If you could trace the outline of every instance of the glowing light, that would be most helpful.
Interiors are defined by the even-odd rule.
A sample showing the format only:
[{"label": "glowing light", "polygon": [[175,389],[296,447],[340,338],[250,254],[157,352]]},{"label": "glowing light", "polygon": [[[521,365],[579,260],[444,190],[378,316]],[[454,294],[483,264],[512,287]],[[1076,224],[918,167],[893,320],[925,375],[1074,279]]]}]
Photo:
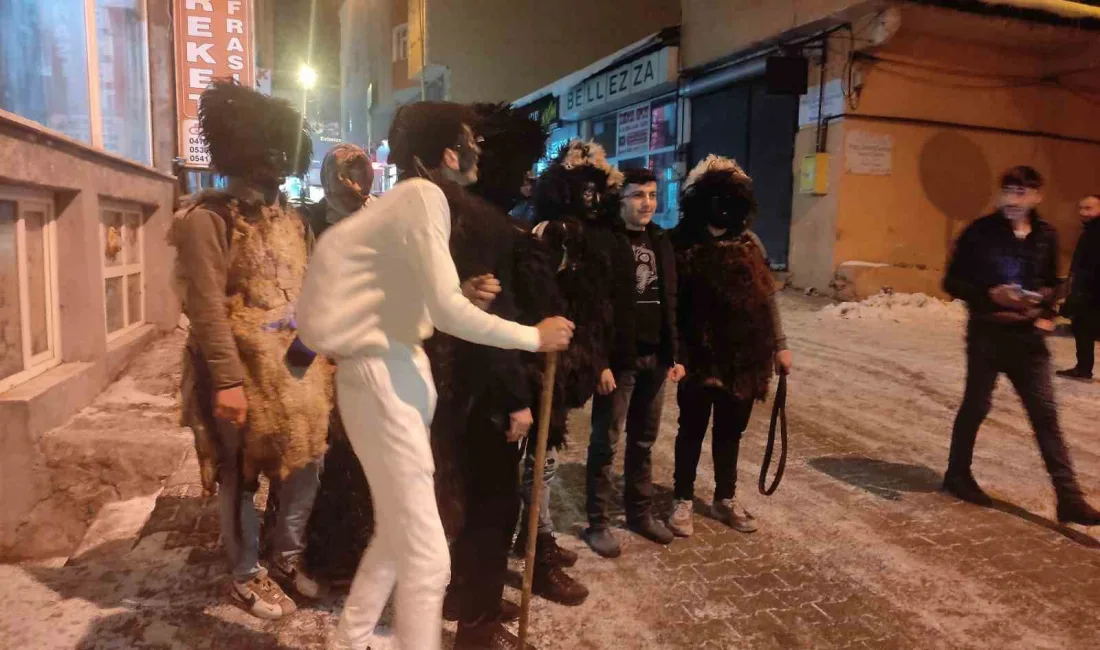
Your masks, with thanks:
[{"label": "glowing light", "polygon": [[318,72],[309,65],[304,63],[299,67],[298,74],[298,81],[301,86],[306,89],[310,89],[314,87],[318,79]]}]

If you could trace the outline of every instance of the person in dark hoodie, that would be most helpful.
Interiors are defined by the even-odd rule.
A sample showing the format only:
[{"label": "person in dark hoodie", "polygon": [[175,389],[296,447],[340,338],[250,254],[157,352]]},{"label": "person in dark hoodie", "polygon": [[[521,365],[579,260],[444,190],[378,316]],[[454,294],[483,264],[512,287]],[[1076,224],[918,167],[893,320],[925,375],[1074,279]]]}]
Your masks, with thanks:
[{"label": "person in dark hoodie", "polygon": [[687,375],[678,387],[679,425],[675,448],[674,507],[668,526],[676,536],[687,537],[693,535],[694,487],[703,442],[713,413],[712,450],[714,458],[715,488],[711,509],[712,517],[746,534],[757,530],[756,520],[736,497],[737,465],[740,443],[756,401],[766,398],[773,371],[789,374],[792,364],[775,299],[776,290],[763,246],[749,228],[757,207],[751,180],[734,160],[712,155],[700,162],[687,177],[681,197],[682,219],[672,235],[677,257],[680,351]]},{"label": "person in dark hoodie", "polygon": [[1041,219],[1036,209],[1042,199],[1043,180],[1035,169],[1021,165],[1007,170],[1002,177],[999,210],[970,224],[959,237],[944,280],[944,289],[953,297],[967,301],[970,316],[967,328],[967,375],[965,393],[954,424],[944,490],[965,501],[988,507],[994,503],[973,478],[971,468],[977,432],[991,409],[993,391],[1000,373],[1006,374],[1019,395],[1029,417],[1057,496],[1057,517],[1060,522],[1100,526],[1100,512],[1087,503],[1076,478],[1060,427],[1052,380],[1051,359],[1044,336],[1053,329],[1054,303],[1058,282],[1058,243],[1055,228]]},{"label": "person in dark hoodie", "polygon": [[1079,214],[1083,224],[1083,232],[1076,246],[1071,267],[1070,289],[1064,311],[1066,315],[1072,318],[1073,330],[1076,341],[1077,364],[1074,368],[1058,371],[1058,375],[1067,378],[1088,381],[1092,381],[1095,358],[1095,343],[1100,337],[1100,193],[1083,198],[1079,205]]},{"label": "person in dark hoodie", "polygon": [[613,558],[621,554],[620,544],[609,528],[609,513],[613,492],[611,468],[618,443],[625,433],[625,501],[628,527],[643,537],[660,544],[670,544],[675,537],[664,523],[651,515],[651,504],[653,491],[651,451],[659,432],[666,380],[677,382],[684,377],[684,367],[677,362],[676,287],[675,255],[667,233],[652,222],[657,204],[657,177],[647,168],[626,170],[620,201],[620,222],[615,229],[629,238],[634,258],[634,333],[635,357],[632,365],[608,370],[602,374],[593,403],[587,465],[587,504],[589,525],[582,537],[599,556]]}]

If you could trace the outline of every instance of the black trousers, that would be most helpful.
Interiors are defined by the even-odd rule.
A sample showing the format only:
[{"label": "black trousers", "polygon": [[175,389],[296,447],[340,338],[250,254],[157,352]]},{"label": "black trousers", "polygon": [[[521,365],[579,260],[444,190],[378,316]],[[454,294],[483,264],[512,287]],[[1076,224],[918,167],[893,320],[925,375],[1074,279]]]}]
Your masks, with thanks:
[{"label": "black trousers", "polygon": [[1100,337],[1100,312],[1092,310],[1083,310],[1081,314],[1075,315],[1072,320],[1073,331],[1076,343],[1076,353],[1077,361],[1076,368],[1090,374],[1093,372],[1095,360],[1095,343]]},{"label": "black trousers", "polygon": [[519,479],[520,443],[509,443],[506,439],[508,416],[494,412],[489,396],[485,395],[474,402],[462,450],[466,476],[466,519],[463,527],[452,545],[452,589],[456,590],[460,603],[460,622],[475,623],[498,612],[504,590],[508,555],[520,508]]},{"label": "black trousers", "polygon": [[947,473],[957,475],[969,475],[978,430],[991,409],[993,392],[1000,374],[1005,374],[1012,383],[1023,404],[1033,428],[1043,459],[1059,499],[1075,499],[1081,496],[1059,424],[1052,377],[1051,357],[1042,334],[1028,326],[1008,326],[984,323],[971,323],[968,330],[967,353],[967,377],[964,397],[954,423]]},{"label": "black trousers", "polygon": [[658,436],[663,408],[664,387],[669,368],[658,361],[657,355],[639,356],[633,368],[622,372],[616,378],[617,388],[609,395],[596,395],[592,401],[591,434],[587,460],[587,506],[589,525],[595,528],[607,527],[614,490],[612,483],[612,466],[617,446],[625,431],[626,445],[624,464],[624,499],[628,520],[638,520],[649,514],[653,493],[651,451]]},{"label": "black trousers", "polygon": [[674,493],[677,500],[690,500],[694,499],[694,486],[704,438],[713,412],[712,450],[715,475],[714,500],[733,498],[735,494],[739,448],[742,435],[748,424],[753,408],[753,400],[741,400],[723,389],[705,386],[689,380],[680,384],[677,397],[680,412],[679,425],[675,448]]}]

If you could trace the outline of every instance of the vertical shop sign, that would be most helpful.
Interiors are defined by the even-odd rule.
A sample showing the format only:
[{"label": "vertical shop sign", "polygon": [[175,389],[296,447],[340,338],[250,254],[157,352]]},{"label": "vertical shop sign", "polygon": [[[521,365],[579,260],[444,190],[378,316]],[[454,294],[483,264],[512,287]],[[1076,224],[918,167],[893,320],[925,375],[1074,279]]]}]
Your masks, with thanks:
[{"label": "vertical shop sign", "polygon": [[246,87],[255,87],[254,57],[254,29],[251,0],[174,0],[177,116],[179,134],[179,152],[185,166],[205,168],[210,166],[209,152],[200,132],[198,120],[199,96],[212,80],[232,77]]},{"label": "vertical shop sign", "polygon": [[648,103],[618,112],[617,120],[617,157],[622,157],[637,154],[644,154],[649,147],[650,108]]}]

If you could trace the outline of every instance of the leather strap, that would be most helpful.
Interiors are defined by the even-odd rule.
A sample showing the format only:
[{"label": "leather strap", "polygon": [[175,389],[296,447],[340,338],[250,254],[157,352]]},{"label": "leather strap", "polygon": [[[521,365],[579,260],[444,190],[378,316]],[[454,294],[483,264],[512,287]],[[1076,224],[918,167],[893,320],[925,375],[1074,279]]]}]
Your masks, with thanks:
[{"label": "leather strap", "polygon": [[[787,386],[787,375],[780,375],[777,390],[775,395],[767,443],[761,468],[758,484],[759,491],[766,496],[771,496],[777,490],[783,476],[786,464],[788,445],[788,430],[786,408]],[[767,475],[771,465],[776,441],[777,429],[780,434],[782,446],[776,468],[775,476],[770,486],[767,485]]]}]

